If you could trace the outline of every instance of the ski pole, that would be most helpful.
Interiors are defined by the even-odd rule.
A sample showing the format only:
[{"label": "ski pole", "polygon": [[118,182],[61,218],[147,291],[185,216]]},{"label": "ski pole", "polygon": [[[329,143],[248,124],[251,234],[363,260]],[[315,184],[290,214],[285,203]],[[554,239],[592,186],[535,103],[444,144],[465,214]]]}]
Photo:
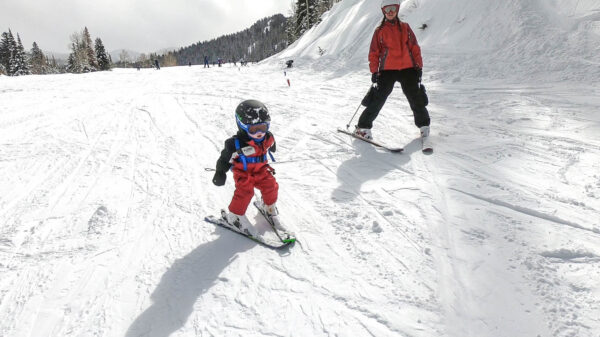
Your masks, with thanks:
[{"label": "ski pole", "polygon": [[349,122],[347,123],[346,128],[349,129],[350,125],[356,114],[360,108],[360,107],[362,104],[363,103],[359,104],[359,105],[356,110]]},{"label": "ski pole", "polygon": [[[347,129],[349,129],[351,123],[357,113],[360,108],[361,104],[362,106],[362,100],[361,103],[360,103],[352,117],[346,126]],[[371,90],[371,87],[370,87],[368,93],[367,91],[367,95]]]}]

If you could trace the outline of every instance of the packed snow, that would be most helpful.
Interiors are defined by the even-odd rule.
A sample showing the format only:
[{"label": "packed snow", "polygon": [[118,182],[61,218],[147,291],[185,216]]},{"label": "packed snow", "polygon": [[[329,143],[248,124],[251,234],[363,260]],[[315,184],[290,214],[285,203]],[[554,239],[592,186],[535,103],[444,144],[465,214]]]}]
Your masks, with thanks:
[{"label": "packed snow", "polygon": [[[366,58],[372,32],[382,18],[376,0],[344,0],[323,16],[323,22],[286,50],[262,63],[245,67],[178,67],[154,69],[121,69],[91,74],[0,77],[0,336],[56,337],[73,336],[223,336],[600,337],[600,4],[594,0],[510,0],[494,2],[479,0],[413,0],[402,3],[401,16],[413,27],[424,51],[424,82],[429,92],[434,154],[423,155],[411,112],[398,86],[391,95],[372,129],[376,141],[405,148],[404,154],[389,153],[335,131],[348,125],[371,81]],[[212,171],[225,139],[237,131],[233,113],[240,100],[261,99],[270,109],[277,146],[274,167],[280,188],[278,205],[283,223],[298,234],[298,242],[287,250],[272,250],[202,219],[227,207],[234,189],[230,173],[224,187],[212,185]],[[262,227],[265,220],[250,206],[248,217]],[[284,68],[287,59],[295,59],[293,69]]]}]

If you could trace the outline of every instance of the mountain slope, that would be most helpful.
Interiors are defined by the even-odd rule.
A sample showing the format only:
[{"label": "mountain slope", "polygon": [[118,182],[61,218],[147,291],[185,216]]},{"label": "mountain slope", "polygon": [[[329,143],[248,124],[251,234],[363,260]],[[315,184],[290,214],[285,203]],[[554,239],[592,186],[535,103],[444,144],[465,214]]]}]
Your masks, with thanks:
[{"label": "mountain slope", "polygon": [[249,28],[234,34],[231,34],[207,41],[199,42],[189,46],[181,48],[174,53],[178,65],[187,65],[189,61],[193,64],[203,64],[204,56],[208,56],[211,62],[217,62],[218,57],[227,62],[232,61],[238,62],[241,58],[247,61],[256,61],[264,59],[285,48],[287,36],[285,32],[287,19],[281,14],[276,15],[259,20]]}]

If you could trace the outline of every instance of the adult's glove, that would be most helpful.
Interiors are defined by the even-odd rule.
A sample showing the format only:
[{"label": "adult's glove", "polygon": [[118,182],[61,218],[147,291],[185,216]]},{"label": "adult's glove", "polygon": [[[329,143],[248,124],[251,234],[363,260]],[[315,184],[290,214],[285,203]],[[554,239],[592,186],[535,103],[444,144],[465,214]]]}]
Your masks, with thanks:
[{"label": "adult's glove", "polygon": [[214,185],[219,186],[223,186],[225,183],[227,176],[226,177],[226,172],[218,171],[215,172],[215,173],[212,181]]},{"label": "adult's glove", "polygon": [[371,79],[372,83],[376,83],[378,82],[379,74],[380,73],[372,73]]}]

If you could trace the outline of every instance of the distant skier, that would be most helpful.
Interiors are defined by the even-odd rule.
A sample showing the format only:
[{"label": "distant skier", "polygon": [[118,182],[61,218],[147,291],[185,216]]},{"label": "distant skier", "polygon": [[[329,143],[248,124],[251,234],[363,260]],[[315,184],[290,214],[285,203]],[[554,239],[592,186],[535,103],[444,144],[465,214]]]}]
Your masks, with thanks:
[{"label": "distant skier", "polygon": [[373,96],[360,117],[354,133],[365,138],[372,139],[371,129],[376,118],[393,89],[395,82],[399,82],[412,110],[416,126],[420,128],[420,132],[424,143],[424,148],[430,132],[430,117],[426,105],[426,97],[424,88],[421,84],[422,70],[423,65],[420,48],[415,35],[408,24],[399,20],[398,13],[400,6],[400,0],[383,0],[381,6],[384,18],[372,37],[368,59],[371,73],[371,81],[377,88],[373,92]]},{"label": "distant skier", "polygon": [[204,57],[204,68],[210,68],[208,56],[206,54]]},{"label": "distant skier", "polygon": [[275,225],[281,228],[278,217],[278,212],[275,204],[278,196],[278,184],[273,176],[274,171],[268,164],[268,156],[272,157],[271,152],[275,152],[276,146],[273,134],[269,131],[270,117],[267,107],[258,100],[245,100],[238,105],[235,112],[236,121],[238,128],[237,134],[225,141],[225,146],[216,164],[216,171],[213,178],[213,182],[217,187],[225,184],[228,169],[232,169],[235,186],[235,191],[226,216],[226,221],[252,236],[256,236],[257,232],[245,215],[248,206],[254,195],[254,188],[260,189],[262,196],[261,205],[266,214],[270,215],[274,221]]},{"label": "distant skier", "polygon": [[154,60],[155,68],[158,70],[160,70],[160,65],[158,59],[156,59]]}]

